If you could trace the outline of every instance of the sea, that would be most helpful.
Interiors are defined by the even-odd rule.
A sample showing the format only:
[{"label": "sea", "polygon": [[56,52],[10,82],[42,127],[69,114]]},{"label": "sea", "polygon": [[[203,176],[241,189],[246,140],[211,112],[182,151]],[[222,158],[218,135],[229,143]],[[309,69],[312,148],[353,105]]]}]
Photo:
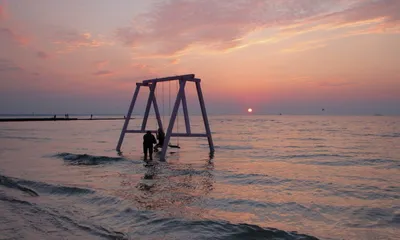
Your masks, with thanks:
[{"label": "sea", "polygon": [[[0,122],[0,239],[221,239],[288,239],[292,240],[321,239],[400,239],[400,116],[363,116],[209,115],[215,154],[210,154],[207,138],[172,138],[171,143],[181,147],[168,149],[166,161],[160,161],[159,155],[155,153],[153,163],[146,165],[143,160],[142,134],[126,134],[120,153],[115,150],[124,120]],[[190,120],[193,133],[204,133],[204,125],[200,116],[192,116]],[[143,119],[137,115],[129,124],[129,129],[138,129]],[[184,122],[181,118],[174,131],[185,132]],[[154,119],[150,119],[146,129],[157,129]]]}]

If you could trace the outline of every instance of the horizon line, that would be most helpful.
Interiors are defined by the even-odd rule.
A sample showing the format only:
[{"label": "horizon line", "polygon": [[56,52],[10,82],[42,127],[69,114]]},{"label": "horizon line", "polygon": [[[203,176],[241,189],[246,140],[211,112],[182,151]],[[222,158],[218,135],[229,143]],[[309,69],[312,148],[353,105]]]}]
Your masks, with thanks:
[{"label": "horizon line", "polygon": [[[258,113],[249,113],[246,112],[242,113],[207,113],[208,116],[219,116],[228,115],[253,116],[251,115],[260,116],[264,115],[273,116],[283,116],[287,115],[292,116],[294,115],[299,116],[400,116],[400,114],[396,113],[388,114],[379,114],[375,113],[367,114],[352,114],[340,113],[332,114],[327,113],[323,114],[311,113]],[[0,116],[50,116],[59,115],[63,116],[67,114],[70,116],[86,116],[84,115],[91,116],[89,115],[98,116],[111,115],[116,116],[120,115],[125,117],[127,114],[116,113],[61,113],[57,114],[45,113],[0,113]],[[193,113],[189,115],[196,116],[201,116],[201,113]],[[143,114],[134,114],[133,112],[132,116],[143,116]],[[160,115],[163,116],[170,116],[169,114],[167,115]]]}]

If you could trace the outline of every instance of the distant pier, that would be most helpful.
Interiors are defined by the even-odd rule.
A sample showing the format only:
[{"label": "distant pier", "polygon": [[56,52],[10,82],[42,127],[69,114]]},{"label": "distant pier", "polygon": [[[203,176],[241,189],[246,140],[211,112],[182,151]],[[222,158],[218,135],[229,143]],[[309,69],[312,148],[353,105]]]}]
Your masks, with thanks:
[{"label": "distant pier", "polygon": [[37,121],[71,121],[86,120],[90,121],[101,120],[125,120],[125,118],[61,118],[47,117],[43,118],[38,117],[34,118],[0,118],[0,122],[18,122]]}]

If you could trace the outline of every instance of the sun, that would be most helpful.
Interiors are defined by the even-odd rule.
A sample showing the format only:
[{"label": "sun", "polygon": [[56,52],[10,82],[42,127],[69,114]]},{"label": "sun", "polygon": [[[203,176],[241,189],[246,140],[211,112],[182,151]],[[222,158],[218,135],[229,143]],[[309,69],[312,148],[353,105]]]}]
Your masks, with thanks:
[{"label": "sun", "polygon": [[253,111],[253,109],[252,108],[248,108],[247,112],[248,111],[250,113],[254,112]]}]

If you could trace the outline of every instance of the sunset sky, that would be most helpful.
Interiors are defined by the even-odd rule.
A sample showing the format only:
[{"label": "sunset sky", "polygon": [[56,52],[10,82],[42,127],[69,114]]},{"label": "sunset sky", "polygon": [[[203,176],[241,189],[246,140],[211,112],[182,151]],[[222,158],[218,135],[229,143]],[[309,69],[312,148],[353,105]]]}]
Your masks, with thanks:
[{"label": "sunset sky", "polygon": [[[4,0],[0,0],[0,114],[15,113],[48,113],[52,114],[77,113],[126,113],[136,82],[150,78],[193,73],[201,79],[207,107],[210,114],[245,114],[250,106],[255,114],[320,114],[323,107],[329,114],[400,114],[400,0],[169,0]],[[168,89],[176,93],[175,84],[164,84],[164,103],[168,105]],[[190,107],[195,103],[194,87],[188,89]],[[144,91],[139,100],[142,104],[146,96]]]}]

